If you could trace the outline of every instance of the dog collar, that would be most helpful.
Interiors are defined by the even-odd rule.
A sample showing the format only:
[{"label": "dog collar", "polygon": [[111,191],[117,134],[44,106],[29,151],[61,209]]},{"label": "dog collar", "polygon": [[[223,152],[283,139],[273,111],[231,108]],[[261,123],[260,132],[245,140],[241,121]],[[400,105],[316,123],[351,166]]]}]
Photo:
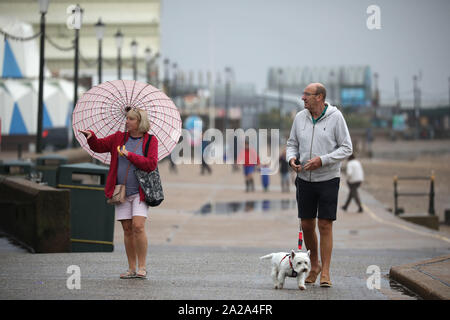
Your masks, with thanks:
[{"label": "dog collar", "polygon": [[288,254],[280,261],[280,265],[281,263],[285,258],[289,256],[289,263],[292,270],[292,277],[297,277],[297,273],[294,269],[292,264],[290,254]]}]

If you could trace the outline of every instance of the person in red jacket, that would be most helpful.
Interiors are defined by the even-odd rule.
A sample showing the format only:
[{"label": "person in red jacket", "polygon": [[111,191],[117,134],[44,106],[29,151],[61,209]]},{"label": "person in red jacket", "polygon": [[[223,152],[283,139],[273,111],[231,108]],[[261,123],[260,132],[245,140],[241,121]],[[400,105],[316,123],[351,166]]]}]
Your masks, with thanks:
[{"label": "person in red jacket", "polygon": [[246,188],[246,192],[255,191],[254,183],[253,174],[255,170],[260,164],[260,160],[256,151],[252,148],[250,148],[248,141],[245,141],[245,147],[239,154],[237,158],[237,164],[243,164]]},{"label": "person in red jacket", "polygon": [[[126,199],[124,203],[115,205],[115,218],[121,222],[124,233],[124,241],[129,267],[127,271],[119,276],[123,279],[142,278],[147,278],[146,259],[148,243],[145,228],[145,222],[147,217],[148,207],[145,201],[145,195],[133,171],[137,168],[149,172],[156,169],[158,160],[158,141],[154,135],[151,139],[147,156],[144,156],[145,145],[150,137],[148,133],[150,126],[146,111],[139,109],[130,109],[127,113],[126,124],[127,132],[120,131],[101,139],[96,137],[92,130],[79,130],[86,138],[89,146],[94,152],[101,153],[110,152],[111,156],[110,168],[105,186],[105,197],[111,200],[116,184],[124,184],[126,188]],[[136,273],[136,259],[138,263],[138,269]]]}]

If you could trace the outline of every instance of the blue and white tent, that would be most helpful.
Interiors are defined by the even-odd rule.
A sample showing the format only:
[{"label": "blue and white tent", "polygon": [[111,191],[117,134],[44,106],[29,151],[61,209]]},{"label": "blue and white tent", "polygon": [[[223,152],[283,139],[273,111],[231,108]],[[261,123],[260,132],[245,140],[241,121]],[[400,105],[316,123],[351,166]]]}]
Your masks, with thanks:
[{"label": "blue and white tent", "polygon": [[[0,79],[0,117],[2,122],[1,135],[34,135],[37,133],[38,95],[38,80],[16,79]],[[63,88],[74,87],[71,82],[61,79],[52,79],[45,82],[44,87],[43,122],[43,129],[69,127],[71,126],[72,104],[72,100]]]},{"label": "blue and white tent", "polygon": [[[29,41],[16,41],[12,39],[8,39],[1,35],[0,38],[0,77],[5,78],[36,78],[39,74],[39,37]],[[19,20],[10,17],[0,16],[0,28],[9,34],[20,37],[27,37],[32,36],[35,32],[30,24],[18,21]],[[50,76],[50,72],[45,70],[46,77]]]},{"label": "blue and white tent", "polygon": [[[0,35],[0,109],[1,135],[35,135],[37,131],[38,99],[39,51],[38,38],[28,41],[17,41]],[[43,129],[67,127],[71,132],[71,118],[73,106],[73,82],[62,79],[51,78],[50,72],[45,68],[43,116]],[[0,16],[0,28],[9,34],[20,37],[28,37],[34,34],[31,24],[24,23],[8,17]],[[79,97],[84,92],[83,88],[79,87]]]}]

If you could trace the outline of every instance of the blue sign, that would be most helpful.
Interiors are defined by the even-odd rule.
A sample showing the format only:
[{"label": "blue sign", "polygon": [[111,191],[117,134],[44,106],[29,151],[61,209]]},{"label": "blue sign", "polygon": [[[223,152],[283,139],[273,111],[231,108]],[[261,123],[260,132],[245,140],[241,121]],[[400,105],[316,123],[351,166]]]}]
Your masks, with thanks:
[{"label": "blue sign", "polygon": [[347,106],[365,106],[366,104],[366,96],[365,89],[363,88],[342,88],[341,91],[341,101],[342,105]]}]

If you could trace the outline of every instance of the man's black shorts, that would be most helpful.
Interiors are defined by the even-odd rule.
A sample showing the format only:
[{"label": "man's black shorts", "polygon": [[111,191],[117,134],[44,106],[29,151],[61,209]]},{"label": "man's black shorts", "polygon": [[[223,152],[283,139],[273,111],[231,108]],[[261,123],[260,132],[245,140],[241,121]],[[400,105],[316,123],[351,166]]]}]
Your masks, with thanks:
[{"label": "man's black shorts", "polygon": [[330,180],[321,182],[307,182],[297,177],[295,181],[297,192],[296,194],[298,207],[298,217],[301,219],[317,218],[321,219],[336,220],[338,194],[340,182],[340,178],[334,178]]}]

